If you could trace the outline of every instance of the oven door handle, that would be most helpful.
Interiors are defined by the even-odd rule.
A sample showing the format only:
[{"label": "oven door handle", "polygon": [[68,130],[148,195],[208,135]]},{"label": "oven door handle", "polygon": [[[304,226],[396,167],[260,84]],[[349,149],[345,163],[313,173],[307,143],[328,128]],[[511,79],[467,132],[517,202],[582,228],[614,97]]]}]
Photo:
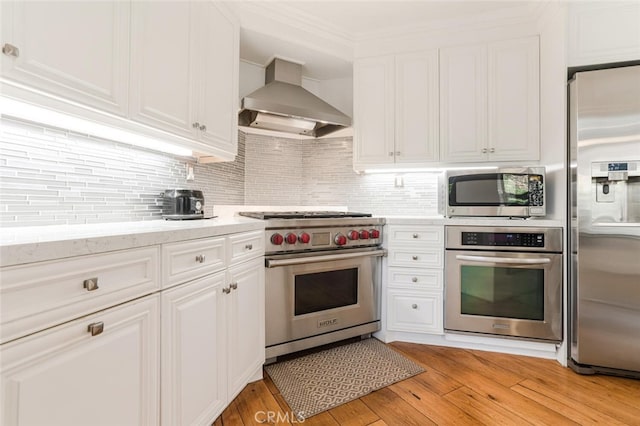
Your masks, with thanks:
[{"label": "oven door handle", "polygon": [[265,264],[267,268],[271,268],[278,267],[311,263],[331,261],[341,260],[360,257],[381,257],[386,255],[386,250],[382,249],[372,251],[352,253],[345,253],[306,257],[301,257],[286,259],[266,259]]},{"label": "oven door handle", "polygon": [[498,257],[480,256],[460,255],[456,255],[456,259],[459,260],[472,261],[486,263],[513,264],[529,264],[527,265],[535,264],[547,264],[551,263],[551,259],[547,258],[538,258],[534,259],[524,258],[510,258]]}]

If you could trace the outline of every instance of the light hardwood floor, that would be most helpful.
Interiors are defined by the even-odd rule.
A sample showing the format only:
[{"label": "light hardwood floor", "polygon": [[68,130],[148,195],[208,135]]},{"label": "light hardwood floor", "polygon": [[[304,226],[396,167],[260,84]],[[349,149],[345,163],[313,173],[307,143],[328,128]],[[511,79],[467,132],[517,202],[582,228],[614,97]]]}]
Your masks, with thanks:
[{"label": "light hardwood floor", "polygon": [[[425,367],[425,372],[300,422],[293,417],[290,409],[269,378],[248,385],[215,422],[214,426],[267,424],[338,425],[402,425],[541,425],[640,425],[640,380],[598,375],[592,376],[581,376],[551,360],[479,351],[396,342],[388,345]],[[271,411],[273,421],[264,421]]]}]

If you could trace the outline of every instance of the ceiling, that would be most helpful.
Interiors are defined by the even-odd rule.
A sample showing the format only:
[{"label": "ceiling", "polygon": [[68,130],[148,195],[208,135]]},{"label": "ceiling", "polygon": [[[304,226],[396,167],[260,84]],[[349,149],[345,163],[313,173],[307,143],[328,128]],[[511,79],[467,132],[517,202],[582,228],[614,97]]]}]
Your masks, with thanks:
[{"label": "ceiling", "polygon": [[[357,41],[431,26],[438,23],[461,22],[483,15],[538,4],[542,1],[524,1],[506,0],[500,1],[464,0],[388,0],[384,1],[362,0],[339,1],[335,0],[293,1],[263,0],[257,1],[245,0],[231,3],[241,19],[240,55],[243,60],[264,66],[275,56],[303,64],[303,72],[305,76],[321,80],[351,76],[352,63],[350,55],[345,54],[346,48],[352,50]],[[338,45],[337,49],[331,49],[331,42],[325,50],[312,48],[296,35],[304,31],[319,33],[325,32],[330,40]],[[277,22],[274,29],[262,29],[257,22],[261,19]],[[289,34],[282,29],[287,26],[299,29]],[[254,19],[245,19],[251,12],[255,15]],[[321,41],[318,46],[325,45]]]}]

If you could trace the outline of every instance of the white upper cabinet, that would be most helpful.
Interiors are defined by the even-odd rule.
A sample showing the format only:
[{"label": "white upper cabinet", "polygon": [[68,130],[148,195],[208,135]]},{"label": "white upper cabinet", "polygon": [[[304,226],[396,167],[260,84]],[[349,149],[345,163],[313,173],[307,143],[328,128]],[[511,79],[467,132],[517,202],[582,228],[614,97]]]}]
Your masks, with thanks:
[{"label": "white upper cabinet", "polygon": [[196,27],[193,22],[198,18],[190,2],[154,2],[134,1],[132,5],[132,34],[131,89],[131,119],[189,137],[194,137],[199,129],[194,128],[196,101],[195,72],[198,58],[195,42]]},{"label": "white upper cabinet", "polygon": [[126,117],[129,62],[129,26],[130,4],[124,1],[102,1],[98,2],[76,1],[61,2],[3,1],[1,5],[2,17],[2,76],[9,80],[98,109]]},{"label": "white upper cabinet", "polygon": [[132,6],[131,119],[205,143],[214,148],[235,153],[237,148],[237,136],[235,131],[237,119],[238,63],[239,59],[238,28],[236,22],[217,5],[212,2],[136,2]]},{"label": "white upper cabinet", "polygon": [[487,148],[487,67],[486,46],[479,45],[441,49],[440,56],[440,125],[441,149],[443,160],[452,162],[461,161],[472,161],[480,157]]},{"label": "white upper cabinet", "polygon": [[360,59],[354,63],[354,99],[355,131],[354,168],[358,169],[399,164],[420,166],[438,160],[438,58],[437,49],[415,53]]},{"label": "white upper cabinet", "polygon": [[76,1],[2,1],[2,77],[13,97],[96,122],[146,135],[191,149],[194,153],[212,156],[219,160],[232,160],[237,152],[237,136],[239,41],[239,23],[220,1]]},{"label": "white upper cabinet", "polygon": [[354,64],[354,124],[355,128],[354,159],[354,167],[376,164],[393,164],[395,151],[394,136],[394,60],[393,56],[358,59]]},{"label": "white upper cabinet", "polygon": [[568,66],[581,66],[635,60],[640,60],[640,1],[616,1],[602,2],[569,2],[568,50]]},{"label": "white upper cabinet", "polygon": [[440,72],[440,125],[442,161],[447,163],[488,161],[539,161],[540,108],[539,103],[539,51],[538,36],[477,45],[441,49]]},{"label": "white upper cabinet", "polygon": [[539,160],[540,113],[539,100],[539,66],[538,37],[531,37],[522,39],[504,41],[490,44],[488,50],[488,74],[489,78],[488,93],[488,142],[490,158],[497,161],[510,160]]}]

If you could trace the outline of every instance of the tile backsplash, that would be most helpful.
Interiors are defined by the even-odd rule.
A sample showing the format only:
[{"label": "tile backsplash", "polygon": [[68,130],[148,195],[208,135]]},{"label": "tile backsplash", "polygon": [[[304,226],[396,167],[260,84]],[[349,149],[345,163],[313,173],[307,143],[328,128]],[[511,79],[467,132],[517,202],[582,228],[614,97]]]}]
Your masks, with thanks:
[{"label": "tile backsplash", "polygon": [[[205,215],[211,215],[215,204],[303,205],[346,205],[352,210],[384,215],[437,215],[438,180],[436,174],[422,173],[403,174],[403,187],[396,187],[394,174],[356,174],[352,168],[352,143],[350,137],[312,140],[303,140],[239,133],[238,156],[234,162],[201,165],[187,159],[32,123],[3,118],[0,142],[0,224],[5,227],[18,226],[150,220],[161,219],[161,191],[167,188],[202,189],[206,202]],[[186,181],[186,163],[194,166],[195,181]]]}]

